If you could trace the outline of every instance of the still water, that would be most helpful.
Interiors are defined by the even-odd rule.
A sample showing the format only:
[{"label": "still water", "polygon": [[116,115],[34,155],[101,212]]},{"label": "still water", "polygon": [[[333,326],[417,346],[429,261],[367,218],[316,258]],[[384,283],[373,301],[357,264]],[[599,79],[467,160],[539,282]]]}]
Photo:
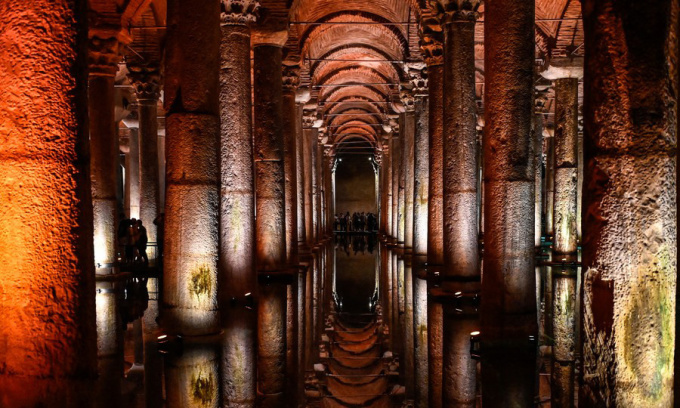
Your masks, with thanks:
[{"label": "still water", "polygon": [[[573,344],[565,341],[573,338],[576,279],[573,274],[537,268],[539,325],[536,341],[520,349],[484,351],[478,345],[479,311],[474,301],[464,307],[428,300],[428,290],[436,292],[437,282],[424,280],[427,273],[398,248],[380,243],[375,234],[340,234],[332,242],[316,251],[310,265],[314,278],[307,285],[315,295],[309,301],[306,322],[313,344],[307,347],[305,385],[306,407],[431,407],[430,394],[443,391],[445,407],[575,407],[575,362]],[[99,365],[100,375],[96,390],[100,407],[170,408],[189,407],[205,408],[222,406],[222,385],[229,378],[221,369],[221,335],[197,339],[179,339],[165,336],[158,323],[162,294],[159,276],[132,275],[123,283],[99,283],[97,293]],[[443,337],[450,339],[444,350]],[[443,371],[456,374],[443,377]]]}]

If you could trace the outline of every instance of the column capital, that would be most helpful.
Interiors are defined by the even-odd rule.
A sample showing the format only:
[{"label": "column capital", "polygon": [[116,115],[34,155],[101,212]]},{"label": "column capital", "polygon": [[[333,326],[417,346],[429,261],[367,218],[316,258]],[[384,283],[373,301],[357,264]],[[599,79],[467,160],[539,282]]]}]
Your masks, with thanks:
[{"label": "column capital", "polygon": [[481,0],[429,0],[432,7],[437,11],[437,15],[442,25],[457,22],[475,22],[479,16],[478,9],[481,4]]},{"label": "column capital", "polygon": [[413,63],[407,63],[406,66],[410,84],[415,97],[422,97],[428,95],[428,88],[427,65],[422,62],[417,62]]},{"label": "column capital", "polygon": [[439,22],[434,18],[431,17],[422,19],[419,30],[419,35],[420,39],[419,43],[425,63],[429,66],[443,65],[443,36]]},{"label": "column capital", "polygon": [[259,1],[255,0],[220,0],[221,4],[221,8],[220,21],[221,25],[245,25],[256,22],[260,5]]},{"label": "column capital", "polygon": [[89,32],[88,51],[88,66],[90,75],[101,76],[114,76],[118,70],[118,63],[121,61],[124,47],[126,43],[126,39],[122,34],[120,30],[91,29]]},{"label": "column capital", "polygon": [[402,82],[399,88],[400,94],[400,98],[405,110],[408,112],[412,112],[415,111],[415,93],[413,88],[410,82]]},{"label": "column capital", "polygon": [[546,79],[554,81],[560,79],[574,78],[579,79],[583,77],[584,69],[584,57],[576,57],[574,58],[552,58],[546,61],[540,74]]},{"label": "column capital", "polygon": [[313,126],[316,120],[317,120],[316,111],[308,111],[306,109],[303,113],[302,120],[302,124],[303,128],[313,128]]},{"label": "column capital", "polygon": [[139,101],[157,101],[160,95],[161,81],[160,67],[155,64],[151,64],[147,65],[128,65],[129,72],[128,76]]},{"label": "column capital", "polygon": [[282,78],[283,88],[284,92],[295,92],[298,87],[300,83],[300,76],[299,78],[300,71],[300,67],[297,65],[283,65],[282,72]]}]

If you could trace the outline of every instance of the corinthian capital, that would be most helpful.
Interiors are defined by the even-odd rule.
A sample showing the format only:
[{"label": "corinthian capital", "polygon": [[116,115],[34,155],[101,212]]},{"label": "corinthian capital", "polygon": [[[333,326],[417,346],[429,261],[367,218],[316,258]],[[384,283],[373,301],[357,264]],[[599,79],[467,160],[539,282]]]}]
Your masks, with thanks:
[{"label": "corinthian capital", "polygon": [[410,85],[413,92],[416,97],[428,95],[428,88],[427,65],[421,61],[416,63],[408,63],[406,66]]},{"label": "corinthian capital", "polygon": [[457,21],[475,21],[478,17],[478,9],[481,3],[481,0],[430,0],[430,3],[437,11],[438,16],[442,24],[445,24]]},{"label": "corinthian capital", "polygon": [[429,66],[443,65],[443,36],[439,22],[437,19],[431,17],[429,18],[425,18],[421,21],[419,34],[420,38],[420,43],[419,43],[425,63]]},{"label": "corinthian capital", "polygon": [[316,117],[316,111],[311,111],[305,110],[304,112],[303,110],[302,122],[303,128],[312,128],[317,118]]},{"label": "corinthian capital", "polygon": [[255,22],[259,10],[260,4],[257,0],[221,0],[221,25],[244,25]]},{"label": "corinthian capital", "polygon": [[402,82],[400,85],[400,98],[403,105],[406,111],[415,111],[415,94],[412,86],[410,82]]},{"label": "corinthian capital", "polygon": [[293,92],[297,89],[300,83],[299,72],[300,74],[300,67],[296,65],[292,66],[284,65],[282,74],[283,86],[283,90]]},{"label": "corinthian capital", "polygon": [[91,33],[88,44],[88,65],[90,75],[102,75],[111,76],[115,75],[118,69],[118,64],[121,60],[124,44],[115,36],[101,36],[96,33]]},{"label": "corinthian capital", "polygon": [[159,69],[158,65],[153,64],[151,65],[128,65],[129,72],[128,76],[139,100],[144,100],[157,101],[160,95],[161,81],[160,69]]}]

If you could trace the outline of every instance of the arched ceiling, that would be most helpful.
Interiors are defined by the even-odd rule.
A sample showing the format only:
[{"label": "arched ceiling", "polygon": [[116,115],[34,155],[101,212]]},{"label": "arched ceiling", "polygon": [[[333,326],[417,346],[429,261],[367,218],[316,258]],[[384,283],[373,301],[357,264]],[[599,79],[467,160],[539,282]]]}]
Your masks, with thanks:
[{"label": "arched ceiling", "polygon": [[[309,89],[312,98],[307,107],[317,106],[317,115],[329,143],[356,143],[358,138],[380,150],[380,140],[384,139],[396,113],[394,109],[400,109],[399,84],[409,79],[405,69],[406,62],[422,61],[420,32],[438,31],[432,0],[261,0],[259,30],[288,30],[285,57],[286,64],[301,66],[301,86]],[[118,13],[123,28],[128,30],[132,40],[124,53],[127,63],[159,63],[162,59],[166,6],[166,0],[89,0],[91,10],[103,15]],[[550,59],[583,56],[583,31],[580,0],[536,0],[536,23],[537,65],[546,64]],[[484,88],[484,4],[479,7],[480,15],[476,29],[476,88],[480,109]],[[537,76],[538,89],[543,89],[547,101],[543,108],[547,113],[552,109],[553,95],[548,83]],[[420,21],[427,22],[426,27],[421,26]]]}]

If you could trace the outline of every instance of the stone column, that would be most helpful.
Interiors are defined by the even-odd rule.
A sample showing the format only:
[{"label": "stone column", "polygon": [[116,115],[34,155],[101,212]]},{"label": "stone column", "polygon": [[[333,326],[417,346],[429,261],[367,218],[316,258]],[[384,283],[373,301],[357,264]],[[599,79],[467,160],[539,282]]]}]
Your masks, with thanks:
[{"label": "stone column", "polygon": [[[130,71],[130,78],[136,93],[138,104],[139,126],[138,138],[139,146],[139,174],[140,212],[139,217],[146,229],[149,242],[158,242],[157,229],[153,222],[161,211],[160,204],[158,145],[158,118],[157,108],[160,91],[160,71],[158,66],[133,66],[127,66]],[[154,260],[158,255],[156,251],[150,251],[150,257]]]},{"label": "stone column", "polygon": [[[534,29],[534,1],[518,2],[507,0],[495,0],[485,3],[485,110],[484,147],[485,179],[485,225],[484,274],[481,309],[482,371],[498,369],[497,376],[483,376],[482,388],[498,390],[482,403],[491,407],[512,406],[529,406],[533,404],[535,386],[536,318],[534,255],[534,145],[531,128],[533,111],[533,79],[535,46]],[[518,373],[527,372],[535,374],[526,378],[512,375],[505,367],[512,360]]]},{"label": "stone column", "polygon": [[393,242],[397,244],[398,238],[399,216],[399,174],[401,166],[401,151],[400,134],[399,125],[393,126],[391,153],[392,159],[391,185],[392,187],[392,209],[391,234]]},{"label": "stone column", "polygon": [[571,264],[578,261],[577,210],[578,158],[578,78],[582,76],[582,61],[567,61],[568,65],[564,65],[562,61],[551,61],[551,66],[541,74],[546,78],[554,80],[556,97],[555,102],[555,132],[554,136],[555,152],[553,230],[552,261],[569,263],[561,267],[552,267],[552,291],[553,295],[552,314],[553,362],[551,388],[552,401],[558,407],[572,407],[574,399],[574,369],[576,342],[576,268]]},{"label": "stone column", "polygon": [[400,97],[406,111],[403,115],[404,119],[403,133],[403,145],[402,166],[404,178],[404,207],[403,211],[404,233],[404,245],[406,253],[412,253],[413,243],[413,216],[414,194],[414,143],[416,126],[415,95],[412,86],[410,82],[401,83],[400,90]]},{"label": "stone column", "polygon": [[677,136],[678,2],[670,0],[639,3],[619,3],[609,0],[588,0],[583,3],[585,35],[584,99],[585,181],[583,231],[583,301],[582,346],[583,368],[579,391],[579,407],[617,406],[667,407],[673,404],[673,390],[677,256]]},{"label": "stone column", "polygon": [[126,39],[120,37],[120,32],[91,28],[88,57],[89,73],[88,83],[89,99],[89,118],[92,192],[92,200],[94,215],[94,244],[96,271],[97,275],[115,274],[118,269],[115,265],[117,248],[117,182],[119,155],[119,144],[115,121],[115,96],[114,83],[123,44]]},{"label": "stone column", "polygon": [[554,231],[554,217],[553,213],[554,209],[554,201],[555,181],[554,177],[555,173],[555,149],[554,128],[548,128],[544,139],[545,163],[545,196],[544,200],[545,210],[544,234],[546,238],[552,242]]},{"label": "stone column", "polygon": [[310,146],[309,148],[311,153],[310,157],[309,173],[311,176],[311,211],[312,215],[311,220],[311,241],[313,246],[317,245],[320,238],[318,234],[319,226],[318,227],[320,213],[319,202],[320,189],[318,185],[318,173],[317,171],[319,158],[318,136],[319,132],[317,128],[310,134],[313,138],[310,142]]},{"label": "stone column", "polygon": [[388,134],[387,137],[387,154],[384,160],[383,165],[385,173],[385,187],[383,191],[386,196],[385,206],[386,204],[385,215],[385,228],[384,235],[386,240],[392,235],[393,221],[393,153],[393,140],[392,136]]},{"label": "stone column", "polygon": [[202,335],[219,331],[217,266],[219,234],[218,229],[219,207],[219,165],[218,158],[220,127],[219,108],[219,58],[220,36],[219,26],[220,10],[219,2],[187,3],[180,0],[169,0],[168,5],[168,28],[166,41],[164,101],[166,113],[166,203],[162,324],[168,332],[189,335]]},{"label": "stone column", "polygon": [[315,111],[304,111],[302,119],[302,152],[304,179],[304,187],[303,194],[305,198],[305,204],[304,208],[305,214],[305,234],[308,248],[311,248],[315,243],[313,227],[314,208],[312,174],[313,142],[317,136],[317,129],[312,127],[316,119],[316,115]]},{"label": "stone column", "polygon": [[405,192],[406,188],[406,164],[405,159],[408,142],[406,135],[406,113],[404,113],[399,115],[399,126],[400,130],[399,145],[398,170],[396,175],[398,180],[397,191],[397,235],[396,235],[398,247],[403,250],[399,254],[402,258],[405,242],[405,234],[406,230],[405,226],[406,204],[406,196]]},{"label": "stone column", "polygon": [[[479,1],[464,3],[445,0],[437,3],[444,36],[444,92],[443,146],[444,266],[442,271],[444,288],[452,293],[468,295],[479,292],[480,286],[478,207],[478,156],[475,84],[475,26]],[[443,406],[470,407],[475,405],[476,385],[476,364],[469,352],[469,332],[477,330],[477,319],[473,312],[460,313],[458,308],[446,307],[444,319],[443,356]]]},{"label": "stone column", "polygon": [[219,362],[217,350],[211,342],[216,340],[211,336],[206,339],[199,337],[192,339],[191,343],[184,342],[181,353],[171,353],[166,357],[164,366],[165,372],[166,406],[170,408],[218,408],[220,404],[219,385]]},{"label": "stone column", "polygon": [[316,223],[315,228],[315,233],[317,244],[324,239],[324,218],[325,214],[324,195],[325,188],[323,184],[324,180],[323,175],[323,164],[324,160],[323,147],[323,140],[325,132],[325,128],[321,128],[318,133],[318,137],[314,145],[315,152],[314,159],[314,175],[313,182],[316,187],[315,203],[316,207],[316,215],[315,219]]},{"label": "stone column", "polygon": [[295,274],[292,284],[288,285],[287,291],[286,362],[288,389],[296,391],[289,394],[288,406],[296,408],[298,395],[297,391],[299,378],[297,362],[298,342],[298,276],[299,271],[298,242],[298,208],[297,153],[296,144],[299,128],[301,123],[297,114],[296,91],[299,84],[299,66],[290,66],[284,65],[282,74],[283,88],[283,123],[285,191],[285,226],[286,256],[287,264]]},{"label": "stone column", "polygon": [[92,203],[89,175],[86,56],[84,52],[87,32],[85,3],[71,0],[49,0],[4,4],[0,16],[0,27],[13,35],[3,35],[0,50],[9,63],[0,67],[0,90],[3,96],[0,120],[3,124],[0,134],[0,164],[3,170],[0,180],[0,261],[2,265],[2,295],[0,300],[2,351],[2,369],[0,373],[0,404],[9,407],[90,407],[96,369],[95,287],[93,250]]},{"label": "stone column", "polygon": [[220,25],[221,29],[220,54],[220,182],[220,255],[219,260],[221,304],[229,310],[223,314],[222,323],[224,334],[222,353],[222,397],[225,407],[253,407],[256,399],[256,349],[257,317],[254,309],[254,296],[257,292],[257,275],[255,265],[255,215],[253,157],[250,42],[252,33],[248,25],[254,22],[259,5],[257,1],[222,0],[221,5]]},{"label": "stone column", "polygon": [[[443,264],[443,111],[444,107],[443,84],[444,80],[443,61],[443,50],[441,32],[433,27],[438,26],[440,22],[432,19],[421,21],[421,47],[428,67],[429,135],[429,172],[427,242],[427,263],[428,291],[433,287],[430,283]],[[428,339],[428,407],[435,408],[442,408],[442,394],[443,372],[442,360],[443,346],[443,310],[441,305],[428,296],[427,311],[428,329],[427,333]]]},{"label": "stone column", "polygon": [[126,214],[127,218],[140,218],[140,193],[139,189],[140,185],[139,174],[139,131],[137,127],[132,128],[128,128],[129,140],[128,145],[129,149],[126,155],[125,160],[126,177],[125,184],[125,200]]},{"label": "stone column", "polygon": [[257,368],[259,405],[263,407],[283,407],[286,403],[286,311],[287,287],[278,279],[268,279],[269,276],[283,274],[287,263],[286,250],[284,151],[284,141],[282,99],[282,45],[269,43],[254,45],[254,104],[255,124],[254,129],[255,153],[256,197],[256,261],[258,272],[264,279],[260,287],[258,306],[258,357]]},{"label": "stone column", "polygon": [[296,128],[295,145],[296,191],[297,224],[298,230],[297,234],[298,244],[298,250],[300,255],[309,253],[309,248],[307,244],[306,227],[306,204],[307,198],[305,194],[305,179],[309,176],[305,173],[304,166],[305,159],[304,154],[304,137],[303,106],[309,99],[309,91],[306,89],[299,89],[296,98],[296,106],[295,119],[297,123]]}]

